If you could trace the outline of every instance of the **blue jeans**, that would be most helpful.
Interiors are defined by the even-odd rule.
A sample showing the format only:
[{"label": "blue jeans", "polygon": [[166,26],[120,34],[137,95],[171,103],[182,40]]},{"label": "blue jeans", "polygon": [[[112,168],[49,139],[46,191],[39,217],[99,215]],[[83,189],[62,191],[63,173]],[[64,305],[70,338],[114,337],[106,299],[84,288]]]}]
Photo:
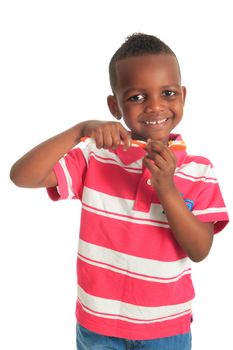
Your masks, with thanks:
[{"label": "blue jeans", "polygon": [[86,329],[79,325],[77,325],[77,350],[141,350],[139,349],[148,350],[191,350],[191,332],[189,333],[159,339],[149,340],[128,340],[120,338],[105,336],[92,332]]}]

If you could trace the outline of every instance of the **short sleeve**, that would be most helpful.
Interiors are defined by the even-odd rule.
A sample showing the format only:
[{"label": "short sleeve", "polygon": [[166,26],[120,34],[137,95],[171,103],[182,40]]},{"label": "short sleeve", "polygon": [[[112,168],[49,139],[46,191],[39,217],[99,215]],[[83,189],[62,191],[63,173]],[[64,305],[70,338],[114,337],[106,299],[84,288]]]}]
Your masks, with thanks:
[{"label": "short sleeve", "polygon": [[87,163],[85,158],[81,149],[77,148],[72,150],[68,153],[55,164],[53,170],[57,178],[58,184],[56,187],[48,188],[47,189],[48,194],[51,199],[55,201],[65,199],[80,199],[82,195],[85,176],[87,167]]},{"label": "short sleeve", "polygon": [[206,222],[214,222],[214,233],[218,233],[226,226],[229,221],[229,218],[226,207],[220,188],[220,186],[216,177],[213,166],[211,162],[205,159],[206,163],[203,167],[205,170],[200,179],[200,191],[198,191],[198,195],[194,207],[193,214],[198,217],[201,221]]}]

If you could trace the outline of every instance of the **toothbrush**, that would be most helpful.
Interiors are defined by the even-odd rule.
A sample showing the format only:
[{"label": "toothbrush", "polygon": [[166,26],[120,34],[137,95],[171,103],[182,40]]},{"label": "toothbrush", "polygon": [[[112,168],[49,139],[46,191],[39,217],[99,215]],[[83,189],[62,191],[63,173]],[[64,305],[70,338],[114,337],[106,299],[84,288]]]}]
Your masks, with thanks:
[{"label": "toothbrush", "polygon": [[[173,150],[176,151],[184,151],[186,148],[185,142],[181,140],[170,140],[172,141],[168,141],[168,147]],[[132,140],[131,142],[131,146],[134,147],[139,147],[143,148],[146,146],[147,142],[139,140]],[[89,140],[94,143],[96,141],[92,138],[88,137],[83,137],[79,140],[82,142],[86,142],[84,141]]]}]

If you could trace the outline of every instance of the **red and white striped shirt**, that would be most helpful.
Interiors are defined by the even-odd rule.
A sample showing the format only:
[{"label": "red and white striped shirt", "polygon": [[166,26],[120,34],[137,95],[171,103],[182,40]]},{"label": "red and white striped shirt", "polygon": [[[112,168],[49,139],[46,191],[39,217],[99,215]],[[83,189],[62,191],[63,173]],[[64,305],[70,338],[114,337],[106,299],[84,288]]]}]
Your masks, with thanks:
[{"label": "red and white striped shirt", "polygon": [[[76,313],[78,322],[91,331],[105,335],[137,340],[160,338],[184,333],[190,330],[192,300],[194,296],[194,290],[192,285],[190,260],[177,243],[169,227],[165,213],[150,183],[150,173],[141,163],[146,152],[141,148],[130,147],[126,152],[121,146],[114,150],[97,149],[92,142],[87,142],[84,147],[73,149],[56,164],[54,168],[59,187],[47,189],[52,200],[71,198],[81,200],[82,204],[79,245],[77,262],[78,294]],[[228,221],[228,216],[218,183],[213,172],[213,166],[205,157],[189,156],[184,150],[175,152],[177,159],[177,166],[174,177],[175,183],[190,210],[203,222],[215,222],[215,233],[223,229]]]}]

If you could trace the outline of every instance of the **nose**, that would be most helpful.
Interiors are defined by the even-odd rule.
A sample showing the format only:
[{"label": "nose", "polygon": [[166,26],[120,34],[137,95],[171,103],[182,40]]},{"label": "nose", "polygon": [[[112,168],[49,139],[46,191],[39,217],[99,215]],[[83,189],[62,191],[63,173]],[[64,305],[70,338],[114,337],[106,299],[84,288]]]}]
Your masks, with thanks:
[{"label": "nose", "polygon": [[145,110],[145,113],[156,113],[164,111],[166,108],[164,101],[159,97],[155,97],[148,99],[146,102],[144,112]]}]

